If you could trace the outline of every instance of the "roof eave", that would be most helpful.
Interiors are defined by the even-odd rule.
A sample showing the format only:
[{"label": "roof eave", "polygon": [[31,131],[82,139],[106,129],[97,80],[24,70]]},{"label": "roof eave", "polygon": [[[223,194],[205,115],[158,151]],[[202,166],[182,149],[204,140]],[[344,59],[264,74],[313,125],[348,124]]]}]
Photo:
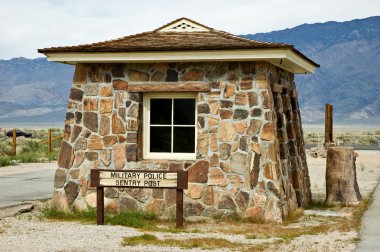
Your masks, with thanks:
[{"label": "roof eave", "polygon": [[280,49],[267,49],[222,50],[207,50],[185,51],[163,51],[141,52],[113,52],[115,53],[106,52],[49,52],[44,53],[47,57],[49,61],[71,64],[84,63],[135,63],[158,62],[184,62],[237,61],[267,61],[290,72],[297,74],[305,74],[314,73],[315,70],[319,65],[301,56],[291,49],[284,48]]}]

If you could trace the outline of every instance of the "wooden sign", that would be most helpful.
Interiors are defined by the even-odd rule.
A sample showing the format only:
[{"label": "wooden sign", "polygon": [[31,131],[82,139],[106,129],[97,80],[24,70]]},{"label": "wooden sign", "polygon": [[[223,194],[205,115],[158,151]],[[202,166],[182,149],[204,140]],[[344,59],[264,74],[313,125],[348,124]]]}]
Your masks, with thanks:
[{"label": "wooden sign", "polygon": [[97,188],[97,224],[101,226],[104,222],[104,187],[151,188],[172,189],[176,189],[177,192],[176,197],[176,227],[183,227],[183,190],[188,188],[188,171],[151,171],[131,170],[123,171],[99,169],[91,169],[91,181],[90,185]]}]

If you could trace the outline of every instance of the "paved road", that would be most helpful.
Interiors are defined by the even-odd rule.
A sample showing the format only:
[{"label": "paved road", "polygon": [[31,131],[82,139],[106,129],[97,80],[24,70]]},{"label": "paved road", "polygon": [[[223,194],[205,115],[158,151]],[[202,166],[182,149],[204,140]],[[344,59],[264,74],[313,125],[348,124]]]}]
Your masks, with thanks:
[{"label": "paved road", "polygon": [[365,213],[363,217],[362,222],[363,227],[360,233],[360,241],[356,249],[357,252],[361,252],[380,251],[380,185],[378,185],[374,193],[373,198],[373,202],[369,208]]},{"label": "paved road", "polygon": [[[20,173],[18,165],[13,168],[5,168],[0,167],[0,207],[4,207],[19,204],[27,201],[41,199],[46,199],[51,197],[53,192],[54,186],[54,177],[55,169],[51,168],[31,169],[32,171],[24,170]],[[8,169],[9,171],[5,173],[5,174],[1,172],[2,169]],[[12,173],[12,169],[16,170]],[[51,166],[54,167],[54,164]]]}]

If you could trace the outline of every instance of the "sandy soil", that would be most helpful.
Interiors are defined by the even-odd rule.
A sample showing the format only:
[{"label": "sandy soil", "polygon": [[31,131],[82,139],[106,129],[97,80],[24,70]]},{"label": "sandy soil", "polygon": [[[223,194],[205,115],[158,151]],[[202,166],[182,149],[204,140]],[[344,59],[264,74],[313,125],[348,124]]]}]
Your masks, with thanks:
[{"label": "sandy soil", "polygon": [[[2,251],[125,251],[181,251],[181,248],[173,248],[149,246],[124,247],[120,245],[123,237],[138,235],[144,232],[132,228],[117,226],[104,226],[88,225],[70,222],[51,222],[37,218],[35,212],[12,217],[0,219],[0,247]],[[355,249],[355,244],[359,234],[355,231],[341,232],[335,231],[324,234],[298,236],[281,244],[272,242],[279,238],[247,239],[244,234],[233,234],[229,232],[230,227],[225,231],[220,230],[225,227],[219,227],[211,223],[206,223],[195,226],[201,233],[175,233],[147,232],[154,234],[159,238],[169,238],[180,239],[209,237],[220,238],[244,244],[250,244],[271,243],[268,251],[278,250],[283,251],[351,251]],[[358,151],[357,168],[358,181],[361,193],[366,197],[374,188],[380,179],[380,151]],[[308,162],[313,196],[324,198],[325,190],[324,179],[326,159],[308,157]],[[309,226],[325,224],[334,225],[334,219],[338,215],[350,222],[350,213],[338,212],[326,210],[320,212],[322,216],[315,217],[316,212],[308,211],[300,223],[295,223],[293,229],[297,226]],[[55,168],[55,164],[34,164],[18,167],[18,172],[33,169],[50,169]],[[12,173],[12,169],[0,168],[0,174]],[[250,228],[242,224],[236,228]],[[198,251],[198,249],[193,249],[185,251]]]}]

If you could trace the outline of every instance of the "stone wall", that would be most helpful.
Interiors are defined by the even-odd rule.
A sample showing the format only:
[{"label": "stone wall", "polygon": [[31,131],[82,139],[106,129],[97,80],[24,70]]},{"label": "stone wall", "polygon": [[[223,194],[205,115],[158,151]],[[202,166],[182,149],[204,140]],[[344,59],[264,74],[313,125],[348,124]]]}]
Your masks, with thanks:
[{"label": "stone wall", "polygon": [[[310,199],[310,185],[304,149],[301,123],[293,74],[265,62],[225,62],[221,63],[168,63],[146,64],[95,64],[77,65],[68,104],[64,137],[55,176],[55,190],[52,204],[61,209],[72,207],[81,210],[96,206],[96,192],[89,185],[90,169],[132,169],[189,170],[189,189],[185,191],[185,215],[225,215],[236,213],[244,217],[280,222],[299,205],[306,205]],[[164,84],[209,83],[211,90],[206,92],[198,92],[197,117],[197,141],[196,160],[181,161],[175,160],[142,160],[142,153],[142,93],[128,92],[128,85],[151,84]],[[154,211],[166,216],[172,215],[175,210],[175,190],[159,189],[125,189],[107,188],[105,192],[105,204],[109,211],[140,210]]]}]

